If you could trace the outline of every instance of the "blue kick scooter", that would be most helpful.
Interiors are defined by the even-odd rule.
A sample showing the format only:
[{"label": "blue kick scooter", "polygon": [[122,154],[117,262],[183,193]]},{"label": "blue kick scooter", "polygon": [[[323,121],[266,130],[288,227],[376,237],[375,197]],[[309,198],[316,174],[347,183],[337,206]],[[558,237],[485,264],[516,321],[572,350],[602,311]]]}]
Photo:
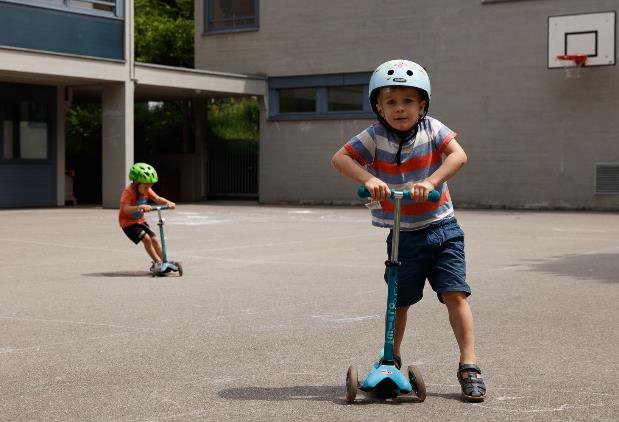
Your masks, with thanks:
[{"label": "blue kick scooter", "polygon": [[162,247],[163,261],[157,271],[153,268],[151,273],[152,277],[161,276],[166,276],[170,273],[177,272],[179,276],[183,276],[183,270],[181,262],[168,261],[167,257],[164,230],[165,219],[162,216],[161,211],[165,210],[170,208],[166,205],[161,206],[152,206],[152,211],[157,211],[158,215],[158,223],[160,234],[161,243]]},{"label": "blue kick scooter", "polygon": [[[346,381],[346,399],[348,403],[354,403],[358,388],[365,392],[372,392],[383,398],[394,398],[401,394],[408,394],[413,392],[422,403],[426,397],[426,388],[419,369],[412,365],[407,368],[408,378],[395,366],[393,351],[394,343],[395,320],[398,274],[399,268],[398,253],[400,226],[400,211],[402,199],[411,199],[410,191],[398,191],[392,190],[390,196],[394,203],[394,219],[392,241],[392,250],[390,259],[386,261],[388,287],[386,321],[383,355],[373,364],[373,368],[362,383],[358,382],[358,373],[356,367],[351,365],[348,369]],[[434,190],[428,196],[429,202],[439,202],[440,194]],[[361,197],[371,197],[370,193],[364,186],[360,186],[357,193]]]}]

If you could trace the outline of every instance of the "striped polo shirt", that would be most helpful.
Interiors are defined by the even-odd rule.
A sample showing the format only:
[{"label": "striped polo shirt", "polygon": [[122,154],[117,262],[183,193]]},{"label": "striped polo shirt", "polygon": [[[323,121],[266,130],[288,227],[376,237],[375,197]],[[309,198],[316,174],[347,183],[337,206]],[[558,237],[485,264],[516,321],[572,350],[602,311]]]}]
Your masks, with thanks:
[{"label": "striped polo shirt", "polygon": [[[420,123],[416,136],[403,145],[401,153],[401,165],[397,167],[395,158],[400,141],[399,137],[378,123],[372,125],[346,143],[345,148],[350,155],[369,172],[389,185],[392,189],[399,190],[409,189],[412,184],[424,180],[440,167],[443,161],[443,152],[451,140],[455,139],[456,133],[437,120],[428,116]],[[447,184],[447,182],[435,188],[440,194],[439,203],[416,203],[411,200],[402,200],[400,226],[402,230],[415,230],[425,227],[434,222],[453,216],[454,212]],[[394,206],[391,200],[381,201],[381,209],[372,210],[372,224],[379,227],[393,227]]]}]

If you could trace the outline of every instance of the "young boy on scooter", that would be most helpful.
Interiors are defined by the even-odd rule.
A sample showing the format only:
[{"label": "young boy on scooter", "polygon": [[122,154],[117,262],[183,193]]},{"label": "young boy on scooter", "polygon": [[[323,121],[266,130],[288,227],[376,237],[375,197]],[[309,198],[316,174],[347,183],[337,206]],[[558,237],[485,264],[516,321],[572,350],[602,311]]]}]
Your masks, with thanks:
[{"label": "young boy on scooter", "polygon": [[159,205],[166,205],[173,209],[177,206],[172,202],[156,194],[152,187],[158,180],[157,172],[151,165],[144,163],[136,163],[130,168],[129,179],[133,182],[125,188],[120,199],[119,222],[120,226],[124,232],[136,245],[142,242],[147,253],[152,260],[150,271],[156,274],[162,262],[163,252],[155,233],[151,230],[143,214],[152,210],[149,201]]},{"label": "young boy on scooter", "polygon": [[[394,347],[394,358],[397,368],[401,366],[400,349],[406,326],[408,308],[421,300],[426,278],[440,301],[446,305],[450,323],[459,346],[460,354],[457,376],[465,399],[471,401],[484,401],[486,389],[475,353],[472,313],[467,298],[471,293],[465,274],[464,234],[457,222],[446,181],[456,174],[467,161],[465,152],[455,139],[456,134],[439,121],[427,115],[431,96],[430,79],[422,66],[407,60],[392,60],[379,65],[370,79],[369,90],[370,103],[378,121],[347,142],[332,158],[332,164],[340,173],[365,186],[370,193],[373,201],[372,224],[379,227],[393,227],[393,204],[389,200],[390,190],[410,190],[414,203],[403,204],[401,211],[399,258],[401,263],[397,293]],[[433,189],[440,193],[440,200],[436,203],[425,202]],[[391,238],[393,234],[390,230],[387,240],[387,253],[391,255]]]}]

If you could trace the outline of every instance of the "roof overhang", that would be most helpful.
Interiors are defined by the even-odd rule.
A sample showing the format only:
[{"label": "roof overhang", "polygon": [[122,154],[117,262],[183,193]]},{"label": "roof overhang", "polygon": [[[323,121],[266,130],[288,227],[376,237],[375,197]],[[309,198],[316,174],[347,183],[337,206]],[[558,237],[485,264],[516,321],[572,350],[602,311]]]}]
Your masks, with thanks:
[{"label": "roof overhang", "polygon": [[148,101],[223,96],[265,96],[267,89],[266,77],[217,72],[140,63],[136,63],[132,69],[126,62],[54,53],[48,53],[30,50],[0,47],[0,81],[45,85],[58,85],[72,88],[76,99],[96,99],[100,97],[102,85],[112,82],[134,81],[136,101]]}]

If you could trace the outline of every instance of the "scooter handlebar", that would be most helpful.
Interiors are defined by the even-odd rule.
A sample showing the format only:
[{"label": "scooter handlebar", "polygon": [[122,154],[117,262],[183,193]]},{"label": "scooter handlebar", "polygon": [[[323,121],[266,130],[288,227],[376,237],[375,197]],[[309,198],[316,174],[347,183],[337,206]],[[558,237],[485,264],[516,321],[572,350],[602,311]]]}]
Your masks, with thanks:
[{"label": "scooter handlebar", "polygon": [[[440,195],[438,191],[432,190],[428,195],[428,201],[436,203],[440,200]],[[371,197],[370,193],[365,186],[361,185],[357,191],[358,196],[364,198]],[[404,199],[412,199],[410,190],[403,190],[402,193]],[[393,199],[397,191],[391,190],[390,198]]]},{"label": "scooter handlebar", "polygon": [[158,205],[152,206],[151,204],[151,210],[149,211],[143,211],[146,212],[151,212],[161,210],[171,209],[170,208],[168,205]]}]

